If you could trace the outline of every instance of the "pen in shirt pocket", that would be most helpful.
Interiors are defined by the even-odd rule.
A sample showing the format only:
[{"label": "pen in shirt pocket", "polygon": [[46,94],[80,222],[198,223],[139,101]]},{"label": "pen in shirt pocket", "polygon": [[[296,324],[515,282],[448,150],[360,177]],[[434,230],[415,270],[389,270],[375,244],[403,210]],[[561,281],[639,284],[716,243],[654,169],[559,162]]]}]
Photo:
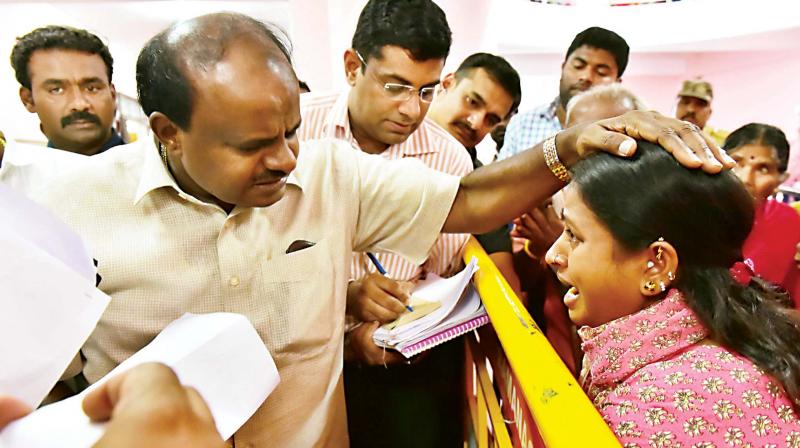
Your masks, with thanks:
[{"label": "pen in shirt pocket", "polygon": [[[381,264],[375,255],[369,252],[366,253],[368,257],[374,265],[380,274],[386,276],[387,272]],[[405,308],[409,311],[413,312],[414,311],[413,307],[409,305],[405,305]]]}]

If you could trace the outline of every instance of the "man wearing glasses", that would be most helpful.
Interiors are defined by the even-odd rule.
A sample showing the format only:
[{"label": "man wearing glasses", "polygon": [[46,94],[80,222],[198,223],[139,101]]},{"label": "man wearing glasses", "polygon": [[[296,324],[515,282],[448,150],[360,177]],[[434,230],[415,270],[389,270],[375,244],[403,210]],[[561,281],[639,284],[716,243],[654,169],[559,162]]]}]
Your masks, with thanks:
[{"label": "man wearing glasses", "polygon": [[[330,138],[346,140],[356,149],[388,159],[414,158],[433,169],[462,177],[472,170],[471,160],[460,144],[447,131],[425,118],[436,90],[451,44],[451,33],[444,12],[430,0],[370,0],[362,11],[349,49],[344,53],[344,66],[347,80],[351,87],[347,94],[304,94],[301,99],[302,125],[298,131],[299,139]],[[461,251],[468,238],[467,234],[441,234],[425,262],[420,266],[394,254],[376,254],[387,275],[379,274],[365,253],[356,253],[352,259],[347,299],[348,317],[361,324],[350,333],[346,340],[346,359],[376,367],[360,367],[351,362],[345,368],[345,384],[352,447],[375,442],[373,435],[381,435],[382,442],[402,446],[407,427],[393,415],[379,414],[383,410],[393,408],[394,398],[414,390],[414,403],[412,414],[425,413],[427,418],[448,414],[435,409],[436,403],[446,405],[451,412],[458,398],[441,396],[450,385],[457,392],[461,384],[452,374],[460,370],[436,353],[414,366],[398,365],[386,370],[383,365],[398,362],[401,355],[378,348],[372,341],[372,334],[380,323],[391,321],[404,311],[404,303],[412,283],[430,272],[447,277],[461,266]],[[419,445],[440,446],[452,441],[439,439],[439,435]],[[421,392],[414,378],[426,379],[429,384]],[[451,422],[439,426],[460,428]]]}]

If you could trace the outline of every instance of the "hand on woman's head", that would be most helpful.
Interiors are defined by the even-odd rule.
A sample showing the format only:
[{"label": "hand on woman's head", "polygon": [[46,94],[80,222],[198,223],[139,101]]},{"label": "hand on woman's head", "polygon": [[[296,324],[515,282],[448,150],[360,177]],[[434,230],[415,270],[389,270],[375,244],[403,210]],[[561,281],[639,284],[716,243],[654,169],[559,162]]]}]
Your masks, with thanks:
[{"label": "hand on woman's head", "polygon": [[[562,132],[561,139],[571,141],[576,152],[575,157],[584,158],[594,152],[603,151],[620,156],[631,156],[636,150],[636,140],[644,140],[657,144],[669,153],[681,164],[689,168],[700,168],[705,172],[713,174],[733,167],[736,163],[695,125],[669,117],[664,116],[654,111],[631,111],[621,116],[583,125],[577,125]],[[570,166],[578,160],[566,158],[565,162]]]}]

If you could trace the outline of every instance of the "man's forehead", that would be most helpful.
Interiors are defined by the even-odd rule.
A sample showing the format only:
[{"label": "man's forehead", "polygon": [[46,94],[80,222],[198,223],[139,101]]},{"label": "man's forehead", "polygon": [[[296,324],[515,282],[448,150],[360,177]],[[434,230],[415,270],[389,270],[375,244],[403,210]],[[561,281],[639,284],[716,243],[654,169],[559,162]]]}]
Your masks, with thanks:
[{"label": "man's forehead", "polygon": [[588,45],[582,45],[576,49],[569,55],[568,59],[580,58],[592,64],[604,64],[618,71],[618,69],[614,55],[608,50]]},{"label": "man's forehead", "polygon": [[100,77],[107,82],[107,68],[105,62],[100,55],[76,50],[66,49],[42,49],[34,51],[29,61],[28,66],[31,76],[38,75],[49,77],[51,72],[57,72],[78,71],[86,77]]},{"label": "man's forehead", "polygon": [[492,112],[495,112],[502,118],[508,114],[513,104],[513,98],[509,92],[483,68],[477,68],[466,73],[458,83],[463,83],[464,88],[480,96],[482,100],[486,102],[488,107],[496,110]]},{"label": "man's forehead", "polygon": [[[410,50],[397,46],[386,45],[380,49],[380,56],[371,59],[377,66],[379,72],[385,75],[398,77],[408,81],[421,81],[422,84],[430,84],[438,81],[445,63],[445,58],[437,58],[425,60],[418,60],[413,57]],[[415,78],[425,77],[424,81]]]}]

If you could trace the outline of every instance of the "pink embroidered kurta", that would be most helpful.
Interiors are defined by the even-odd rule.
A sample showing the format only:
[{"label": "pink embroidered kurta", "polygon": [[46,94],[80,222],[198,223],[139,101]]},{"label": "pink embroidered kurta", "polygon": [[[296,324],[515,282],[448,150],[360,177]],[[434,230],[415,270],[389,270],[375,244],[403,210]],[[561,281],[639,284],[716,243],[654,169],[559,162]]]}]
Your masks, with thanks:
[{"label": "pink embroidered kurta", "polygon": [[635,314],[623,317],[595,328],[584,327],[579,330],[585,355],[582,381],[589,397],[625,447],[800,447],[800,422],[782,388],[747,359],[707,340],[708,332],[685,302],[678,290],[671,290],[665,299]]}]

